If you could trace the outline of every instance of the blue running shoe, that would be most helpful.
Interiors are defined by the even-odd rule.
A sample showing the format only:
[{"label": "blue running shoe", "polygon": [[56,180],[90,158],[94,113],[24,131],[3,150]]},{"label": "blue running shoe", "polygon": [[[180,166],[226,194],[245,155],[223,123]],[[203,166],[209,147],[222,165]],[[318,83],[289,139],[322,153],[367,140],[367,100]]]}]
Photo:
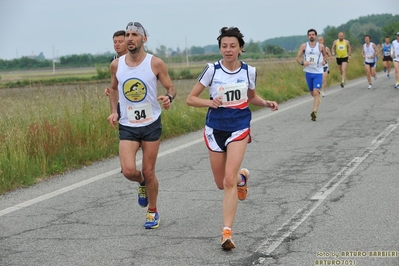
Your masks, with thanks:
[{"label": "blue running shoe", "polygon": [[160,220],[158,212],[147,212],[146,217],[146,221],[144,225],[145,228],[148,229],[154,229],[159,227]]},{"label": "blue running shoe", "polygon": [[144,208],[147,207],[148,203],[148,198],[145,185],[139,185],[138,192],[138,204],[142,207]]}]

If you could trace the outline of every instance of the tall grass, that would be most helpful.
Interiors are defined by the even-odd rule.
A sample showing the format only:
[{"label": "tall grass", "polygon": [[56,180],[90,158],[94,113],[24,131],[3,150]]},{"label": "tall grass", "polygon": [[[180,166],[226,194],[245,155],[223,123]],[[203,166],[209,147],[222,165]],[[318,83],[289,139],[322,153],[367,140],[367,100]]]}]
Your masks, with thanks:
[{"label": "tall grass", "polygon": [[0,193],[19,187],[34,184],[39,179],[55,173],[60,173],[72,167],[76,167],[116,154],[117,150],[116,139],[117,133],[109,129],[105,118],[109,113],[105,99],[102,95],[103,89],[92,87],[77,86],[66,88],[51,87],[52,89],[39,87],[28,89],[20,89],[14,92],[11,90],[3,97],[0,109],[2,116],[0,123]]},{"label": "tall grass", "polygon": [[[25,89],[6,89],[0,90],[1,101],[0,110],[1,115],[0,126],[0,193],[4,193],[19,187],[29,186],[49,176],[99,160],[118,155],[118,132],[110,127],[106,121],[109,114],[109,99],[103,95],[104,85],[95,84],[60,86],[62,85],[44,86],[37,84]],[[257,88],[258,94],[267,99],[282,102],[308,92],[302,67],[292,60],[283,60],[279,61],[263,61],[249,64],[256,65],[258,71]],[[171,109],[162,113],[163,129],[162,139],[174,137],[202,128],[205,120],[206,108],[195,108],[187,106],[185,102],[187,95],[197,80],[174,80],[174,84],[178,92],[178,96],[173,103]],[[364,75],[363,61],[359,55],[355,55],[348,67],[348,78],[352,79]],[[334,84],[340,82],[340,76],[335,62],[330,62],[331,72],[328,79],[328,84]],[[208,91],[201,96],[207,99]],[[198,69],[194,76],[198,75],[202,69]],[[160,87],[159,92],[163,94],[164,90]],[[252,110],[258,109],[251,105]]]}]

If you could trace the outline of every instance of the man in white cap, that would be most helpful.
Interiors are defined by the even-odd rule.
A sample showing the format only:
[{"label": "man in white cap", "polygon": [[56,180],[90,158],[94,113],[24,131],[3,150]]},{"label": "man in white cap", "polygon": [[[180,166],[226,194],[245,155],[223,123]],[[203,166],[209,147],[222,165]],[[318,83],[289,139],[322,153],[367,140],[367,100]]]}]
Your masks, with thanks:
[{"label": "man in white cap", "polygon": [[[159,228],[160,219],[157,208],[158,186],[158,181],[155,175],[155,166],[159,148],[162,129],[161,120],[161,106],[165,109],[169,109],[176,94],[165,63],[159,58],[147,53],[143,48],[149,35],[145,28],[138,22],[129,22],[126,28],[125,37],[128,53],[112,61],[110,68],[111,74],[111,90],[110,95],[111,115],[107,118],[110,125],[115,129],[115,124],[119,123],[119,153],[123,174],[129,181],[139,182],[138,197],[138,202],[141,207],[148,207],[144,227],[148,229]],[[141,144],[142,151],[142,168],[140,172],[136,165],[136,154]],[[166,94],[159,96],[157,88],[158,80],[166,90]],[[120,106],[120,118],[118,123],[117,105],[119,100]]]}]

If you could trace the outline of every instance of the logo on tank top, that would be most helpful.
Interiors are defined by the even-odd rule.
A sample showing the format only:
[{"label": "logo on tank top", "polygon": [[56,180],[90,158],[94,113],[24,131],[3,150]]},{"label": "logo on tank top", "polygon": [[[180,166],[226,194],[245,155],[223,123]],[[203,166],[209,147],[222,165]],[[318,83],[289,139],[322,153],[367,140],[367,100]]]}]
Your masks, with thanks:
[{"label": "logo on tank top", "polygon": [[142,101],[145,97],[147,93],[147,89],[144,83],[144,82],[139,79],[135,78],[131,78],[133,79],[126,80],[124,84],[123,85],[123,89],[124,95],[126,99],[132,102],[138,102]]}]

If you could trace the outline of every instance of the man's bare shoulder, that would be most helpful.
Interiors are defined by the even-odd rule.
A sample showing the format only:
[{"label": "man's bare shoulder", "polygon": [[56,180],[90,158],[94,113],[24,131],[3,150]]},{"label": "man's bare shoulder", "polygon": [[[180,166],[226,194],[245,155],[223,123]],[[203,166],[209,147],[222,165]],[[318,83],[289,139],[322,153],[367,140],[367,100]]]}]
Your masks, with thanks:
[{"label": "man's bare shoulder", "polygon": [[119,58],[117,58],[113,60],[110,64],[110,69],[112,70],[116,70],[118,67],[119,62]]},{"label": "man's bare shoulder", "polygon": [[153,63],[162,64],[165,62],[160,58],[154,55],[152,55],[152,61]]},{"label": "man's bare shoulder", "polygon": [[154,55],[153,54],[151,61],[151,65],[156,68],[161,68],[166,67],[166,65],[164,61],[160,58]]}]

